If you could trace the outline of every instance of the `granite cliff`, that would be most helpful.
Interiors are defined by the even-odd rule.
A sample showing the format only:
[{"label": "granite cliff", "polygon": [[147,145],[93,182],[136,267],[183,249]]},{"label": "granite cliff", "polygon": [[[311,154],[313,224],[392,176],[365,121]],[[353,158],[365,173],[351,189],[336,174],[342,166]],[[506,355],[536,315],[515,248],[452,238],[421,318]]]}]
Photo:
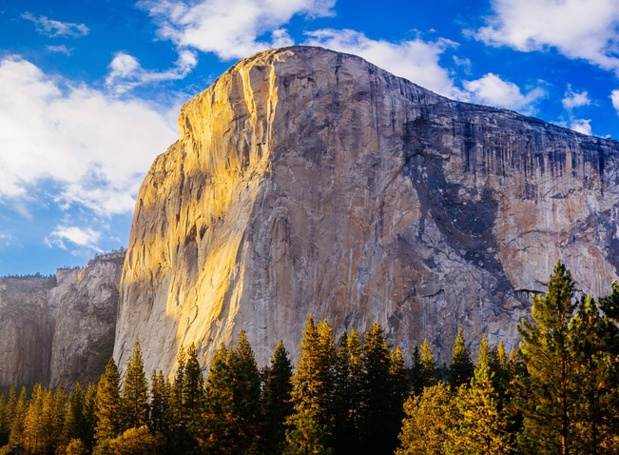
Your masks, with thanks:
[{"label": "granite cliff", "polygon": [[261,364],[265,364],[279,338],[294,355],[308,314],[327,319],[339,331],[352,327],[363,332],[375,319],[384,326],[390,343],[406,352],[427,337],[441,360],[447,362],[458,325],[469,340],[479,340],[486,331],[492,344],[503,338],[509,347],[517,340],[517,323],[528,313],[531,293],[541,292],[557,258],[567,264],[581,290],[598,296],[608,292],[619,267],[619,229],[618,142],[587,136],[509,111],[452,101],[390,74],[357,57],[315,48],[298,47],[262,52],[236,64],[207,89],[182,107],[179,119],[180,139],[155,160],[139,191],[122,279],[114,355],[122,369],[137,337],[143,345],[146,371],[174,369],[177,348],[194,342],[205,365],[222,342],[229,346],[244,328]]},{"label": "granite cliff", "polygon": [[116,315],[119,296],[119,285],[125,253],[115,252],[97,256],[83,268],[69,269],[58,269],[54,276],[5,277],[0,279],[0,361],[0,386],[41,384],[54,387],[60,384],[70,387],[78,381],[84,384],[98,380],[113,350]]}]

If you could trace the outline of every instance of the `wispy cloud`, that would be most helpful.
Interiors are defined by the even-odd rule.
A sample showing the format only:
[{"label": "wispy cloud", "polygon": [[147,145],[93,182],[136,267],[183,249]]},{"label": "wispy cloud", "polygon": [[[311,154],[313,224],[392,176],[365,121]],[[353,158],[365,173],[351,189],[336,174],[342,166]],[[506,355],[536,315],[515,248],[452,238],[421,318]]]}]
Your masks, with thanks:
[{"label": "wispy cloud", "polygon": [[615,0],[517,0],[492,0],[493,14],[487,20],[487,24],[475,32],[474,36],[488,44],[496,46],[508,46],[521,51],[543,51],[552,47],[570,59],[583,59],[604,69],[619,72],[619,59],[617,52],[619,45],[619,3]]},{"label": "wispy cloud", "polygon": [[73,52],[64,45],[57,45],[59,46],[54,45],[50,45],[46,47],[47,49],[53,52],[65,54],[65,55],[70,56]]},{"label": "wispy cloud", "polygon": [[118,52],[112,61],[109,66],[110,72],[106,79],[106,86],[113,89],[117,93],[124,93],[139,85],[170,80],[182,79],[193,70],[197,63],[197,58],[194,52],[187,50],[182,50],[173,68],[165,71],[150,71],[143,68],[140,64],[137,58],[124,52]]},{"label": "wispy cloud", "polygon": [[478,80],[463,81],[463,86],[467,92],[468,100],[472,102],[502,108],[512,109],[527,114],[531,114],[535,113],[535,103],[546,95],[545,91],[539,87],[534,88],[523,94],[520,87],[513,83],[502,79],[501,77],[492,73],[488,73]]},{"label": "wispy cloud", "polygon": [[610,97],[614,108],[617,112],[618,116],[619,114],[619,89],[617,89],[612,91]]},{"label": "wispy cloud", "polygon": [[360,56],[380,67],[445,96],[459,97],[460,93],[454,86],[447,69],[443,68],[439,62],[442,53],[447,49],[456,46],[454,42],[444,39],[439,39],[435,41],[424,41],[420,39],[411,40],[394,43],[382,40],[375,40],[358,31],[348,30],[323,29],[307,33],[308,39],[305,44],[325,47],[342,52],[352,53]]},{"label": "wispy cloud", "polygon": [[[294,44],[283,27],[296,15],[304,15],[310,18],[330,16],[336,0],[204,0],[190,3],[176,0],[142,0],[138,5],[147,10],[158,26],[159,38],[172,40],[179,48],[191,48],[206,52],[212,52],[224,60],[247,57],[253,53],[273,47],[279,47]],[[270,34],[270,40],[262,37]]]},{"label": "wispy cloud", "polygon": [[81,24],[59,21],[50,19],[45,16],[35,16],[27,11],[20,16],[24,19],[33,22],[38,32],[51,37],[68,37],[77,38],[85,36],[89,33],[89,29],[85,24]]},{"label": "wispy cloud", "polygon": [[96,252],[102,252],[101,248],[98,247],[98,243],[101,239],[102,233],[91,228],[84,228],[76,226],[66,226],[60,225],[55,228],[45,240],[45,243],[50,247],[57,247],[63,249],[69,249],[67,242],[75,246]]},{"label": "wispy cloud", "polygon": [[143,176],[156,155],[162,152],[178,136],[165,115],[143,101],[135,99],[120,100],[103,92],[47,75],[33,64],[18,57],[8,57],[0,61],[0,142],[3,146],[0,150],[0,200],[25,200],[41,182],[52,182],[56,192],[51,196],[66,208],[76,203],[101,215],[131,212],[133,208],[133,200]]}]

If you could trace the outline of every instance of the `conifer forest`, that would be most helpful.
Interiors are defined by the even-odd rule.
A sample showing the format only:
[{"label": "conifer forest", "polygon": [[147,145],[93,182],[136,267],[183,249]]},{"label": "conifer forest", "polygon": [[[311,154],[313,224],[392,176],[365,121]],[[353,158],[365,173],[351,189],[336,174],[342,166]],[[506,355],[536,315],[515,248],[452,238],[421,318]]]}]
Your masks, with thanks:
[{"label": "conifer forest", "polygon": [[470,353],[460,330],[454,342],[450,364],[437,366],[428,340],[416,348],[409,360],[388,345],[383,328],[376,323],[362,335],[352,329],[336,339],[329,323],[308,317],[301,342],[299,358],[294,366],[282,341],[275,349],[269,365],[260,369],[245,335],[242,331],[234,347],[220,346],[205,377],[194,346],[179,351],[177,372],[170,379],[160,371],[147,376],[143,366],[141,348],[138,341],[122,378],[112,358],[97,384],[52,390],[36,385],[30,391],[13,387],[0,396],[0,454],[106,454],[321,455],[504,454],[617,455],[619,451],[619,286],[615,283],[607,296],[599,299],[579,295],[568,270],[557,262],[545,293],[533,296],[531,317],[520,324],[521,345],[508,353],[502,343],[492,347],[484,335],[478,352]]}]

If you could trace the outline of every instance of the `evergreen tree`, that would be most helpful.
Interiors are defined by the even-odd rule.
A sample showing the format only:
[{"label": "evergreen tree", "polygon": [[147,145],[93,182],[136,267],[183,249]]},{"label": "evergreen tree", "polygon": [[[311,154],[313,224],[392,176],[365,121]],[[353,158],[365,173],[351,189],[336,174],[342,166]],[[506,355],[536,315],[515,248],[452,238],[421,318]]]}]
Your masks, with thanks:
[{"label": "evergreen tree", "polygon": [[317,327],[314,323],[314,319],[311,315],[307,321],[301,342],[300,353],[295,374],[292,379],[294,385],[292,396],[298,413],[306,413],[312,416],[312,421],[324,430],[327,439],[330,443],[334,425],[334,413],[333,399],[335,380],[335,348],[332,329],[326,321],[322,321]]},{"label": "evergreen tree", "polygon": [[397,445],[397,437],[399,430],[399,420],[394,427],[392,410],[396,407],[402,407],[401,401],[395,402],[394,384],[391,379],[391,354],[386,342],[382,327],[375,322],[365,334],[363,349],[364,377],[364,409],[362,433],[364,452],[369,454],[384,453],[382,452],[392,453]]},{"label": "evergreen tree", "polygon": [[136,339],[131,359],[130,357],[124,377],[124,382],[122,388],[121,399],[123,422],[122,427],[126,429],[131,428],[137,428],[146,424],[148,417],[148,386],[144,370],[140,344]]},{"label": "evergreen tree", "polygon": [[404,408],[405,417],[400,435],[400,447],[396,450],[396,455],[446,455],[446,446],[449,441],[451,429],[456,425],[459,419],[459,415],[453,395],[448,385],[441,382],[436,385],[424,388],[422,395],[409,397],[405,403]]},{"label": "evergreen tree", "polygon": [[22,387],[14,408],[13,415],[11,422],[11,427],[8,444],[12,453],[20,453],[23,451],[24,433],[24,427],[26,415],[28,408],[28,400],[26,388]]},{"label": "evergreen tree", "polygon": [[523,340],[520,347],[522,361],[526,367],[527,376],[520,379],[517,404],[524,418],[524,432],[521,439],[523,450],[532,450],[541,455],[546,454],[568,455],[573,452],[574,442],[577,434],[573,417],[578,402],[579,390],[575,353],[570,341],[568,325],[575,308],[573,301],[574,283],[569,272],[562,263],[557,262],[549,281],[547,294],[533,296],[532,321],[523,320],[519,330]]},{"label": "evergreen tree", "polygon": [[152,433],[165,435],[169,438],[168,430],[171,424],[170,402],[171,386],[160,369],[159,373],[153,372],[151,378],[151,400],[149,422],[149,427]]},{"label": "evergreen tree", "polygon": [[215,355],[207,380],[205,404],[199,434],[199,438],[203,451],[214,454],[245,454],[254,453],[257,449],[260,424],[260,377],[252,349],[248,342],[244,332],[240,333],[236,350],[228,350],[222,345]]},{"label": "evergreen tree", "polygon": [[52,427],[53,443],[54,447],[64,449],[67,445],[69,441],[66,437],[64,425],[66,419],[68,404],[68,396],[64,387],[61,383],[57,388],[54,394],[54,405]]},{"label": "evergreen tree", "polygon": [[8,397],[2,413],[0,415],[0,448],[8,443],[11,430],[11,426],[13,419],[17,400],[15,388],[14,386],[11,386],[9,390]]},{"label": "evergreen tree", "polygon": [[88,425],[86,413],[86,393],[81,385],[77,383],[74,388],[68,399],[67,409],[64,422],[64,432],[68,441],[77,440],[84,442],[88,437]]},{"label": "evergreen tree", "polygon": [[491,351],[489,362],[492,383],[500,398],[499,405],[503,406],[508,398],[507,394],[511,377],[510,372],[510,360],[505,350],[503,341],[501,340],[498,346],[494,346]]},{"label": "evergreen tree", "polygon": [[511,447],[510,436],[508,429],[508,419],[499,407],[499,395],[492,383],[490,368],[490,352],[486,335],[484,335],[480,347],[478,363],[469,387],[464,385],[459,388],[458,396],[456,401],[460,416],[458,423],[451,431],[451,440],[447,447],[449,454],[467,455],[471,454],[502,455],[508,453]]},{"label": "evergreen tree", "polygon": [[96,407],[97,391],[98,389],[96,384],[89,384],[86,390],[84,401],[84,407],[83,411],[84,419],[83,433],[82,440],[89,451],[91,451],[94,445],[94,439],[96,423],[97,423],[96,416]]},{"label": "evergreen tree", "polygon": [[106,366],[105,371],[99,381],[97,389],[95,416],[96,418],[95,439],[98,445],[109,439],[113,439],[119,435],[121,431],[122,419],[121,410],[122,412],[120,393],[120,378],[118,370],[112,357]]},{"label": "evergreen tree", "polygon": [[189,422],[193,422],[197,416],[204,396],[204,379],[200,365],[197,356],[197,349],[193,343],[186,351],[184,366],[184,370],[182,378],[182,403],[183,413]]},{"label": "evergreen tree", "polygon": [[416,346],[413,353],[413,363],[411,375],[412,388],[415,395],[421,395],[425,387],[429,387],[437,384],[438,380],[438,374],[433,354],[428,340],[425,338],[420,349],[419,350]]},{"label": "evergreen tree", "polygon": [[263,415],[262,436],[262,453],[277,454],[282,453],[285,442],[285,424],[287,420],[294,412],[294,407],[291,399],[292,389],[292,366],[282,340],[280,340],[271,359],[271,366],[265,369],[264,376],[264,388],[262,400]]},{"label": "evergreen tree", "polygon": [[40,453],[39,448],[43,438],[45,429],[43,425],[43,404],[45,392],[42,388],[40,384],[35,384],[26,412],[24,419],[22,435],[21,439],[24,449],[29,453],[36,454]]},{"label": "evergreen tree", "polygon": [[169,403],[170,405],[170,425],[167,432],[167,442],[170,453],[189,453],[197,446],[197,442],[192,434],[189,430],[190,422],[195,426],[196,416],[199,412],[199,407],[191,410],[187,409],[188,399],[192,394],[183,390],[192,381],[185,378],[186,374],[187,358],[184,347],[180,346],[177,356],[177,368],[171,390]]},{"label": "evergreen tree", "polygon": [[617,327],[602,315],[594,300],[587,295],[583,300],[576,314],[570,322],[569,328],[576,355],[576,375],[580,393],[580,399],[573,418],[577,421],[577,436],[574,440],[574,448],[579,454],[588,455],[614,454],[619,453],[619,418],[616,397],[619,384],[615,375],[617,357],[612,355],[609,349],[607,336],[618,331]]},{"label": "evergreen tree", "polygon": [[452,360],[449,369],[449,377],[450,385],[455,389],[459,387],[463,384],[468,384],[473,375],[474,370],[474,366],[467,348],[466,347],[464,338],[462,334],[462,329],[458,327],[458,330],[453,349]]},{"label": "evergreen tree", "polygon": [[349,454],[356,454],[362,452],[361,425],[362,417],[364,413],[364,389],[363,350],[359,336],[355,330],[351,329],[350,336],[344,331],[338,342],[334,372],[335,387],[334,396],[334,422],[335,420],[333,439],[334,450],[338,455]]},{"label": "evergreen tree", "polygon": [[286,434],[286,440],[287,444],[283,454],[287,455],[333,455],[333,449],[329,448],[327,444],[328,437],[325,428],[320,425],[310,411],[306,409],[295,414],[290,418],[288,424],[289,428]]}]

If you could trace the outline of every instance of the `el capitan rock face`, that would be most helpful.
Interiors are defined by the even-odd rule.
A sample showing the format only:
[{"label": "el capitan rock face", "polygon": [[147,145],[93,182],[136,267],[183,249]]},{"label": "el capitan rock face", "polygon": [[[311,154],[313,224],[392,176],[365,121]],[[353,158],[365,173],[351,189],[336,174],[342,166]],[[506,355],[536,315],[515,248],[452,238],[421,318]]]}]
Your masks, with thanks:
[{"label": "el capitan rock face", "polygon": [[260,53],[237,64],[180,110],[180,139],[155,160],[140,190],[122,280],[114,356],[123,368],[138,337],[143,347],[146,370],[173,370],[177,349],[195,342],[204,365],[208,363],[220,343],[232,344],[244,328],[261,364],[266,364],[279,338],[295,355],[306,317],[326,318],[339,332],[352,326],[362,333],[375,319],[384,327],[390,343],[407,351],[427,337],[441,360],[447,362],[458,325],[468,340],[477,340],[487,331],[491,343],[505,338],[508,347],[517,340],[517,324],[528,312],[531,292],[541,292],[557,258],[566,262],[581,290],[597,296],[608,292],[619,267],[617,142],[586,136],[512,112],[451,101],[386,72],[357,57],[314,48],[297,47]]}]

